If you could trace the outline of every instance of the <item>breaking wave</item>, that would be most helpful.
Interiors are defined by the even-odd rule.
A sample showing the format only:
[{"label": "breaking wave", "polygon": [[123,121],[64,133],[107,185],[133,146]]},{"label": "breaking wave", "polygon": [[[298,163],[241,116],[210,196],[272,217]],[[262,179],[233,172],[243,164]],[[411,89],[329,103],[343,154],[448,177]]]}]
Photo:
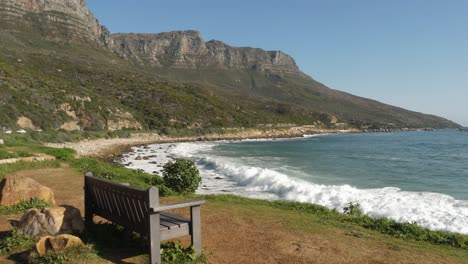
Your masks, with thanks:
[{"label": "breaking wave", "polygon": [[[214,175],[221,176],[230,183],[234,183],[238,187],[232,191],[241,195],[256,193],[258,198],[279,199],[317,204],[333,209],[341,210],[351,202],[360,204],[363,212],[369,216],[378,218],[383,217],[389,218],[399,222],[414,222],[420,226],[433,230],[443,230],[465,234],[468,234],[468,201],[457,200],[448,195],[428,192],[409,192],[393,187],[370,189],[359,189],[349,185],[320,185],[296,178],[283,172],[279,172],[272,169],[245,165],[234,159],[212,155],[209,151],[217,144],[211,143],[180,143],[170,151],[174,155],[195,159],[203,177],[204,182],[211,182]],[[219,188],[210,189],[211,193],[219,192],[226,187],[218,184]]]}]

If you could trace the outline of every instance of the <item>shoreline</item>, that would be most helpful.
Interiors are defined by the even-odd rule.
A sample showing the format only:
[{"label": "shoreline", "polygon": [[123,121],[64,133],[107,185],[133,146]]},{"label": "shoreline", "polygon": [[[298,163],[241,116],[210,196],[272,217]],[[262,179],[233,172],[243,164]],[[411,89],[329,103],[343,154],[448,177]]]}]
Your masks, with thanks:
[{"label": "shoreline", "polygon": [[[265,200],[282,200],[298,202],[299,201],[323,206],[341,211],[351,202],[362,205],[363,212],[373,218],[386,218],[402,223],[419,220],[417,225],[432,230],[447,231],[468,234],[464,228],[465,224],[460,224],[460,215],[467,214],[457,206],[466,202],[456,198],[447,193],[428,191],[408,190],[399,185],[386,185],[370,188],[365,188],[347,184],[321,184],[311,180],[304,181],[287,171],[277,170],[273,167],[262,165],[256,162],[250,163],[238,162],[237,158],[229,156],[228,158],[210,152],[211,148],[219,144],[237,144],[232,141],[221,141],[217,142],[165,143],[132,147],[130,152],[124,154],[118,162],[128,169],[140,170],[146,173],[160,175],[163,165],[178,158],[185,158],[194,159],[204,182],[197,191],[197,194],[204,195],[230,194],[249,198]],[[449,225],[440,214],[451,215],[453,222]],[[439,204],[442,208],[432,208],[432,204]],[[406,201],[400,204],[389,201]],[[265,139],[266,142],[276,142],[273,140]],[[431,212],[431,216],[426,215],[427,210]],[[288,141],[286,138],[278,141]],[[414,207],[415,203],[420,206]]]},{"label": "shoreline", "polygon": [[[305,135],[312,135],[366,132],[353,130],[315,130],[299,131],[306,133],[294,134],[285,134],[283,130],[278,133],[271,133],[271,131],[242,131],[242,133],[213,134],[204,136],[176,137],[161,136],[156,134],[134,134],[132,138],[110,139],[103,139],[73,143],[66,143],[81,147],[82,153],[86,150],[95,151],[89,156],[104,158],[103,153],[107,152],[108,161],[116,161],[118,157],[121,164],[127,168],[144,171],[149,174],[160,174],[162,168],[165,163],[174,159],[180,151],[170,152],[172,143],[195,142],[204,142],[251,139],[274,139],[301,138]],[[403,199],[419,201],[422,194],[428,199],[434,198],[434,195],[443,193],[431,193],[411,192],[389,187],[383,187],[373,191],[345,185],[341,186],[325,186],[311,183],[307,187],[308,192],[332,194],[341,193],[353,194],[355,198],[350,200],[368,206],[375,204],[369,202],[378,199],[382,200],[386,197],[393,197],[394,200]],[[226,187],[234,187],[226,183],[223,176],[211,173],[209,183],[201,187],[204,191],[200,194],[212,194],[216,193],[223,194],[229,193],[235,195],[252,198],[270,200],[271,198],[265,197],[251,196],[248,192],[240,193],[228,188],[218,189],[220,184]],[[288,181],[278,187],[278,178],[271,177],[267,185],[277,188],[296,186],[302,187],[293,189],[301,190],[305,187],[302,182]],[[390,216],[378,211],[369,211],[365,213],[375,218],[384,217],[399,222],[408,222],[406,218],[398,214]],[[437,227],[440,224],[436,218],[435,224],[422,217],[423,224],[417,225],[432,230],[443,230],[463,234],[463,231],[453,230]],[[223,165],[222,169],[227,169],[234,175],[244,175],[245,170],[240,172],[238,166],[227,165],[227,167]],[[329,201],[322,201],[308,200],[303,202],[318,204],[325,207],[337,209],[335,205],[330,204]],[[293,196],[304,195],[303,191],[290,194]],[[148,146],[149,144],[162,144],[167,146],[156,145]],[[444,201],[444,197],[440,197],[437,201]],[[265,173],[262,169],[257,173]],[[210,192],[216,189],[220,192]],[[294,197],[291,201],[297,201]],[[449,207],[454,205],[448,203]],[[339,206],[346,206],[345,203]],[[409,209],[405,207],[401,209]]]},{"label": "shoreline", "polygon": [[332,129],[321,129],[305,127],[296,127],[281,129],[264,130],[250,129],[245,129],[235,132],[230,132],[223,134],[212,134],[192,136],[185,136],[179,137],[165,136],[154,133],[139,133],[133,134],[128,138],[99,139],[91,140],[86,140],[78,142],[54,143],[46,143],[45,146],[57,148],[69,148],[74,149],[77,153],[77,157],[90,157],[108,161],[111,161],[128,151],[130,147],[150,144],[207,141],[234,140],[261,139],[272,139],[299,138],[305,135],[333,134],[348,133],[361,133],[363,130],[353,129],[342,130]]}]

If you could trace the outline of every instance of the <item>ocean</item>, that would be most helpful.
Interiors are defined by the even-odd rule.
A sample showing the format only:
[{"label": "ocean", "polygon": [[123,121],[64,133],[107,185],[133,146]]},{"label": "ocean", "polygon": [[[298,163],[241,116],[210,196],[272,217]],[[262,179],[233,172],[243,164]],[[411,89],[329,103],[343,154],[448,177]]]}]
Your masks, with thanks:
[{"label": "ocean", "polygon": [[[134,148],[132,152],[127,154],[122,162],[129,168],[142,169],[150,173],[160,173],[162,164],[170,160],[181,157],[194,159],[201,173],[203,181],[198,194],[227,193],[262,199],[279,199],[312,203],[340,210],[351,202],[360,204],[363,212],[373,217],[386,217],[401,222],[414,222],[419,225],[434,230],[444,230],[468,234],[468,133],[451,130],[442,130],[433,132],[364,133],[348,134],[313,135],[295,139],[201,142],[152,145],[146,148]],[[141,159],[143,155],[151,158]]]}]

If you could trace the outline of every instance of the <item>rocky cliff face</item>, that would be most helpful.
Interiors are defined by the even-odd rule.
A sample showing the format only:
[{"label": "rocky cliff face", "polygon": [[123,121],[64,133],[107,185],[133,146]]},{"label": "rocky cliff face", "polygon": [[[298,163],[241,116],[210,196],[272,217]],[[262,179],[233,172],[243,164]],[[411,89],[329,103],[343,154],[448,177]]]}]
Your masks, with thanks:
[{"label": "rocky cliff face", "polygon": [[300,72],[293,58],[286,54],[279,51],[265,51],[260,49],[250,48],[238,48],[230,46],[220,41],[213,40],[205,42],[198,31],[178,31],[156,34],[112,34],[109,48],[120,57],[136,61],[141,64],[156,66],[168,66],[182,68],[196,68],[213,66],[231,69],[250,69],[265,72],[289,72],[293,73]]},{"label": "rocky cliff face", "polygon": [[0,20],[5,24],[28,24],[43,31],[47,37],[57,39],[57,35],[64,36],[69,40],[85,40],[100,44],[107,45],[109,40],[109,32],[104,26],[100,25],[98,21],[87,7],[84,0],[0,0]]},{"label": "rocky cliff face", "polygon": [[0,0],[0,16],[1,28],[9,25],[28,24],[51,40],[58,41],[85,41],[105,47],[124,59],[134,61],[142,65],[162,67],[189,68],[193,69],[207,67],[214,67],[230,69],[246,69],[264,72],[273,72],[277,73],[286,72],[300,72],[295,62],[290,56],[279,51],[268,51],[252,48],[237,48],[215,40],[205,42],[198,31],[182,31],[153,34],[118,34],[110,35],[107,29],[101,25],[87,7],[84,0]]}]

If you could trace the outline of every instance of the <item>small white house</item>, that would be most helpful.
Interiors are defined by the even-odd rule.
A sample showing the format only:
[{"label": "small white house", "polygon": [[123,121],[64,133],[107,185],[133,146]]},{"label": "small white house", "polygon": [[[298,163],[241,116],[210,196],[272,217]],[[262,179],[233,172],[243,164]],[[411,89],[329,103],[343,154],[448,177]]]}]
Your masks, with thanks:
[{"label": "small white house", "polygon": [[3,133],[8,134],[12,134],[12,131],[11,130],[7,130]]},{"label": "small white house", "polygon": [[27,132],[23,129],[19,130],[17,130],[16,133],[21,134],[26,134]]}]

